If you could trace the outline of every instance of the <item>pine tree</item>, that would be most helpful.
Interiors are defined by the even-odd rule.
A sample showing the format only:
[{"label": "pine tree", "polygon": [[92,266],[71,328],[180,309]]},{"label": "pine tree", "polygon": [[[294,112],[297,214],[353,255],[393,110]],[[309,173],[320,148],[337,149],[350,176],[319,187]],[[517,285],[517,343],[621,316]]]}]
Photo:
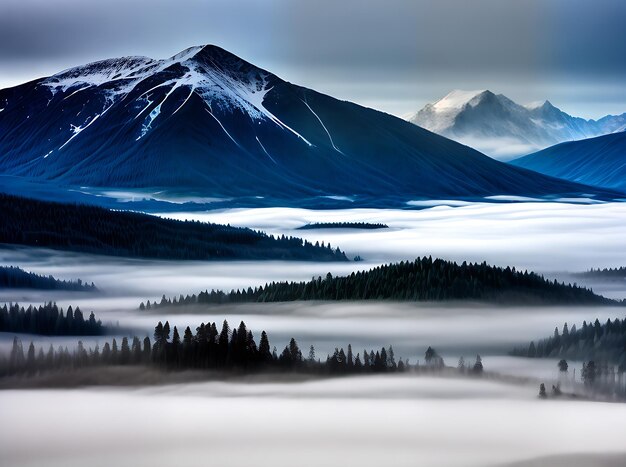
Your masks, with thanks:
[{"label": "pine tree", "polygon": [[476,374],[482,374],[484,367],[483,369],[482,359],[479,354],[478,356],[477,354],[475,363],[473,367],[473,372]]},{"label": "pine tree", "polygon": [[125,365],[129,363],[130,363],[130,349],[127,337],[123,337],[121,346],[119,362],[121,365]]},{"label": "pine tree", "polygon": [[29,374],[33,374],[34,373],[36,369],[36,365],[35,348],[33,342],[31,342],[28,349],[26,361],[26,367]]},{"label": "pine tree", "polygon": [[266,332],[262,331],[260,340],[259,345],[259,357],[261,362],[267,364],[273,362],[272,354],[270,350],[270,345],[268,337]]}]

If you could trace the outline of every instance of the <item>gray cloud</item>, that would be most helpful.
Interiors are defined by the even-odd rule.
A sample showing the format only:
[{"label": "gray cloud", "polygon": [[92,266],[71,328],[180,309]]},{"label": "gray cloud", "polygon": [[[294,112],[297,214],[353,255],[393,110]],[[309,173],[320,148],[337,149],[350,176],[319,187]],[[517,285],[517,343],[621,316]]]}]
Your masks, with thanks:
[{"label": "gray cloud", "polygon": [[[337,1],[271,0],[208,1],[198,0],[149,0],[94,2],[75,0],[4,0],[0,6],[0,86],[14,84],[88,61],[123,55],[169,56],[193,44],[215,43],[292,81],[400,115],[447,92],[451,87],[488,87],[522,101],[548,98],[573,113],[579,111],[591,116],[626,110],[626,70],[626,27],[626,3],[620,0],[598,0],[594,2],[573,2],[565,0],[533,0],[518,2],[495,0],[441,0],[434,2],[423,0],[351,0]],[[593,95],[568,90],[594,86],[613,89],[598,99]],[[550,92],[560,95],[556,100]]]}]

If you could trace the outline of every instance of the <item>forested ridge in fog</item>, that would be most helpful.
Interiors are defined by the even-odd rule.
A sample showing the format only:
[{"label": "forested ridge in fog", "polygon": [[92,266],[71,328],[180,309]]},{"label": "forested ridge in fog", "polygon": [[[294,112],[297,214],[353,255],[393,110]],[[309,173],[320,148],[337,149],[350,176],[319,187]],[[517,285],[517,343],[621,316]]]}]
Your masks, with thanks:
[{"label": "forested ridge in fog", "polygon": [[188,221],[171,220],[134,212],[114,211],[89,205],[55,203],[8,195],[0,193],[0,210],[5,220],[0,225],[0,243],[45,247],[73,251],[116,256],[162,259],[195,260],[230,259],[312,260],[319,261],[347,261],[345,254],[338,249],[332,249],[330,245],[319,246],[295,237],[282,236],[277,238],[250,229]]},{"label": "forested ridge in fog", "polygon": [[75,281],[61,280],[55,278],[51,275],[45,276],[25,271],[19,267],[9,266],[0,266],[0,288],[26,288],[46,290],[90,291],[96,291],[97,289],[93,283],[90,284],[84,283],[79,278]]},{"label": "forested ridge in fog", "polygon": [[60,336],[96,336],[105,334],[106,330],[101,321],[96,319],[92,311],[87,320],[78,306],[75,310],[70,306],[65,313],[56,303],[51,302],[38,307],[28,306],[28,308],[21,307],[16,303],[11,304],[0,307],[0,332],[24,333]]},{"label": "forested ridge in fog", "polygon": [[591,290],[573,285],[550,281],[532,272],[492,266],[482,263],[458,263],[427,257],[415,259],[417,260],[384,265],[365,271],[354,272],[346,277],[333,277],[329,272],[324,279],[319,277],[308,282],[273,282],[264,286],[233,291],[228,293],[213,290],[171,299],[163,296],[160,302],[141,304],[140,309],[158,306],[169,306],[195,304],[213,304],[251,302],[275,302],[305,300],[394,300],[417,301],[476,300],[505,303],[572,304],[613,304],[617,302],[595,294]]}]

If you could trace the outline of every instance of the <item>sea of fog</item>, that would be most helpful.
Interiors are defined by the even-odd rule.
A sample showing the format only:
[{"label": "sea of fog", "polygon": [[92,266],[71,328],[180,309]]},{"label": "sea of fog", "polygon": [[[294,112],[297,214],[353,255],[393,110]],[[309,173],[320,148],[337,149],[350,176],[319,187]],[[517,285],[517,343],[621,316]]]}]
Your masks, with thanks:
[{"label": "sea of fog", "polygon": [[[49,300],[95,312],[107,324],[119,325],[118,339],[125,335],[151,335],[156,322],[168,320],[173,326],[194,328],[201,322],[228,320],[233,327],[243,319],[257,338],[264,329],[279,350],[294,336],[306,354],[312,343],[321,359],[337,347],[352,344],[355,353],[392,344],[397,358],[420,361],[427,346],[434,346],[452,366],[462,355],[470,365],[479,352],[488,371],[552,381],[557,377],[556,361],[507,357],[510,348],[551,334],[555,326],[625,316],[623,307],[505,307],[471,303],[396,303],[390,302],[245,304],[138,311],[139,302],[203,290],[251,287],[275,280],[307,280],[314,276],[346,274],[388,262],[428,255],[459,261],[481,261],[535,270],[551,278],[578,282],[610,297],[626,298],[626,282],[582,279],[572,274],[589,268],[626,266],[626,203],[588,204],[540,203],[472,204],[455,207],[439,206],[410,211],[361,209],[325,211],[281,208],[166,214],[171,217],[226,223],[330,243],[365,261],[344,263],[232,261],[228,262],[160,261],[114,258],[30,248],[0,248],[0,263],[64,279],[81,279],[99,286],[99,293],[0,290],[0,302],[41,303]],[[25,466],[198,465],[198,458],[216,465],[360,465],[493,466],[554,455],[547,465],[600,465],[597,456],[613,466],[606,454],[622,448],[626,427],[626,405],[537,400],[536,380],[530,385],[396,375],[291,383],[255,383],[211,382],[146,388],[13,391],[0,391],[0,464]],[[337,221],[387,223],[389,230],[296,230],[306,223]],[[21,336],[24,343],[34,339],[37,346],[75,345],[77,339]],[[13,335],[0,333],[0,352],[9,349]],[[86,346],[102,345],[105,338],[82,338]],[[580,362],[571,362],[571,369],[580,372]],[[576,454],[575,462],[565,455]]]},{"label": "sea of fog", "polygon": [[[594,267],[615,267],[626,265],[626,203],[577,204],[545,202],[527,202],[523,203],[473,203],[455,207],[441,205],[419,210],[353,209],[345,210],[312,210],[289,208],[233,209],[220,211],[167,213],[163,216],[181,219],[193,219],[255,228],[276,234],[295,235],[313,241],[325,241],[340,247],[352,256],[358,255],[372,262],[386,262],[410,259],[424,255],[460,261],[484,261],[540,271],[579,271]],[[391,228],[378,230],[295,230],[308,223],[341,221],[383,223]]]},{"label": "sea of fog", "polygon": [[578,461],[567,462],[568,466],[619,465],[594,463],[610,454],[625,455],[623,441],[626,428],[626,405],[578,401],[543,401],[527,388],[488,381],[394,375],[388,376],[356,377],[294,383],[249,383],[215,382],[133,389],[87,389],[71,390],[3,391],[0,401],[3,422],[0,426],[0,464],[27,467],[135,466],[140,467],[212,465],[229,466],[257,465],[278,467],[295,465],[337,467],[349,465],[364,467],[394,466],[465,467],[503,466],[512,462],[551,456],[573,455]]}]

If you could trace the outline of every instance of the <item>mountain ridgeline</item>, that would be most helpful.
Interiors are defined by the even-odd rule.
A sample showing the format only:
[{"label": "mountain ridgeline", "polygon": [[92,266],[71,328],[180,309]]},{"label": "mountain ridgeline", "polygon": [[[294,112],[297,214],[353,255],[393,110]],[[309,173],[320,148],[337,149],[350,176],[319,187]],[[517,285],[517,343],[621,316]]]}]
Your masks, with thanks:
[{"label": "mountain ridgeline", "polygon": [[104,255],[143,258],[189,260],[269,259],[280,260],[347,261],[346,255],[337,248],[315,245],[295,237],[275,237],[248,229],[190,221],[177,221],[139,213],[114,211],[98,207],[75,204],[62,204],[0,194],[0,211],[4,215],[0,228],[0,243],[40,247]]},{"label": "mountain ridgeline", "polygon": [[626,132],[621,132],[578,141],[565,142],[511,161],[512,165],[533,170],[548,175],[576,182],[619,190],[626,193]]},{"label": "mountain ridgeline", "polygon": [[495,161],[472,149],[418,127],[394,116],[347,102],[290,83],[216,46],[192,47],[166,60],[133,57],[105,60],[74,68],[0,92],[0,174],[47,182],[63,187],[149,188],[250,203],[317,206],[326,205],[330,199],[345,199],[345,204],[381,206],[404,205],[409,200],[425,198],[472,198],[499,195],[552,196],[590,194],[612,198],[615,193],[548,177]]},{"label": "mountain ridgeline", "polygon": [[330,273],[323,279],[319,277],[308,282],[273,282],[264,286],[225,293],[221,291],[206,291],[184,297],[169,299],[163,296],[160,302],[141,304],[139,309],[197,304],[212,304],[258,302],[286,302],[300,300],[327,300],[331,301],[356,300],[437,301],[454,300],[468,300],[510,304],[586,304],[595,305],[614,304],[618,302],[597,295],[585,288],[547,280],[535,273],[481,264],[464,263],[460,265],[454,262],[424,257],[411,262],[403,262],[381,266],[366,271],[356,272],[344,277],[333,277]]}]

